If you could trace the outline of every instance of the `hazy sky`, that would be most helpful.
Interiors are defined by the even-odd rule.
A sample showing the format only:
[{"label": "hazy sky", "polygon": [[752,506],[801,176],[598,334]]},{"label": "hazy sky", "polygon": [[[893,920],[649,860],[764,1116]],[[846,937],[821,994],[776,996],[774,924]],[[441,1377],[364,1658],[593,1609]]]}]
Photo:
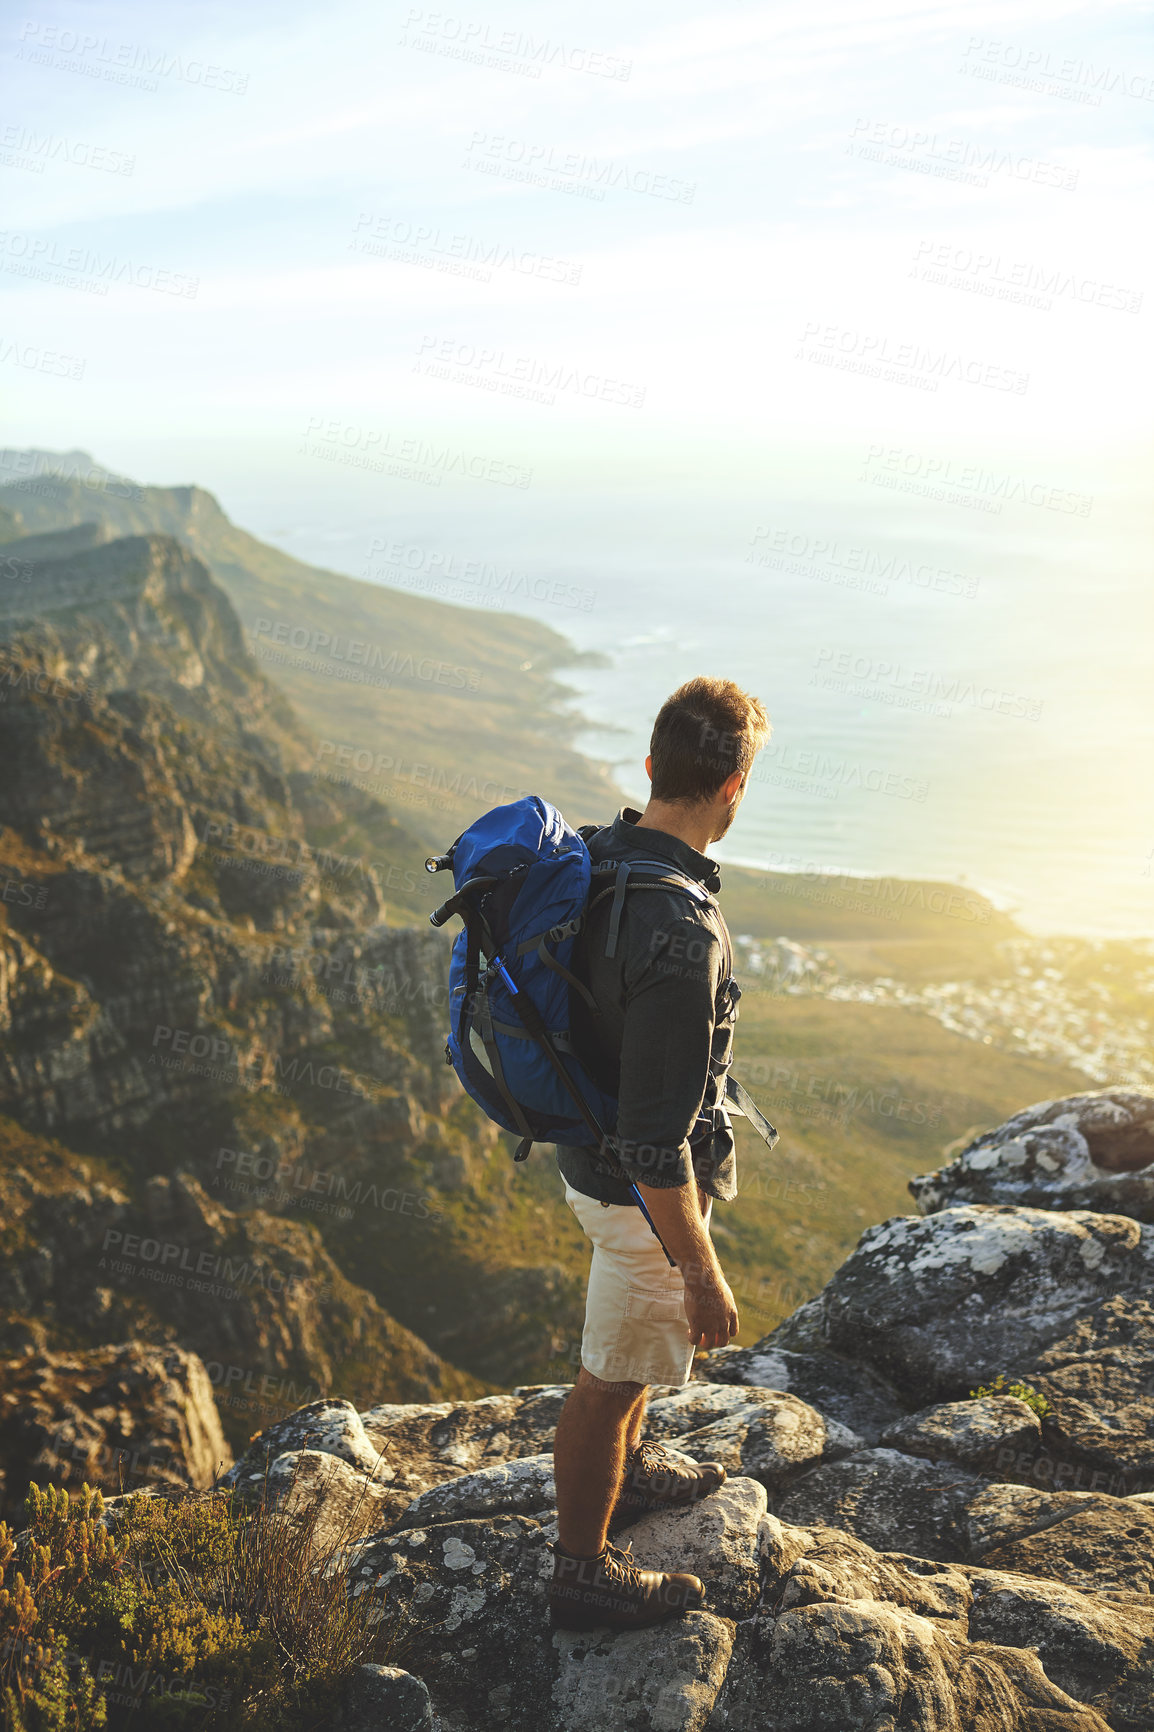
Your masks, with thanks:
[{"label": "hazy sky", "polygon": [[[152,480],[190,479],[201,457],[239,440],[272,463],[318,421],[355,447],[355,428],[484,435],[499,456],[625,454],[638,469],[667,462],[670,441],[945,435],[1096,450],[1149,428],[1149,200],[1154,38],[1147,4],[777,4],[707,10],[644,0],[567,7],[466,0],[459,14],[404,4],[124,4],[30,0],[8,11],[3,183],[6,214],[0,253],[8,440],[59,447],[81,445]],[[554,378],[552,413],[521,394]]]},{"label": "hazy sky", "polygon": [[[1154,931],[1154,720],[1150,704],[1151,134],[1154,117],[1154,20],[1145,1],[874,4],[861,0],[692,9],[668,0],[570,6],[465,0],[459,13],[406,4],[131,4],[27,0],[7,15],[0,341],[4,445],[80,449],[144,482],[205,484],[239,522],[309,560],[395,584],[410,575],[371,563],[384,537],[407,542],[431,571],[460,556],[576,583],[600,598],[589,613],[523,602],[577,642],[614,651],[614,671],[586,683],[587,713],[629,721],[619,754],[639,763],[654,702],[688,673],[725,666],[769,698],[782,754],[831,744],[931,781],[934,799],[902,815],[895,802],[768,784],[751,794],[742,844],[752,857],[958,875],[1018,899],[1036,921],[1071,929]],[[1027,693],[1033,725],[963,707],[947,717],[882,701],[908,694],[821,684],[844,656]],[[963,574],[952,592],[845,585],[846,565],[864,545],[868,558]],[[757,561],[784,534],[792,557]]]}]

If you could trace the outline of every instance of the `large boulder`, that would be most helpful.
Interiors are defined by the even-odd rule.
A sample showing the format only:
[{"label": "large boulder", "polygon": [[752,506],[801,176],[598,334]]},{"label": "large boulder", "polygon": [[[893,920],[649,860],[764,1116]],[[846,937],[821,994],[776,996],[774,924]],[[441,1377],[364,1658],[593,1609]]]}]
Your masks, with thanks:
[{"label": "large boulder", "polygon": [[421,1680],[396,1667],[367,1663],[358,1667],[346,1692],[334,1732],[398,1732],[430,1732],[433,1725],[432,1708],[427,1688]]},{"label": "large boulder", "polygon": [[912,1178],[909,1187],[923,1215],[965,1203],[1009,1204],[1059,1210],[1075,1209],[1128,1215],[1145,1222],[1154,1222],[1154,1089],[1110,1089],[1038,1103],[976,1138],[946,1167]]},{"label": "large boulder", "polygon": [[884,1376],[908,1400],[954,1402],[1003,1376],[1032,1384],[1051,1406],[1042,1421],[1042,1446],[1028,1477],[1052,1485],[1075,1473],[1067,1488],[1105,1490],[1117,1495],[1154,1488],[1154,1309],[1147,1298],[1154,1269],[1154,1229],[1128,1217],[967,1204],[923,1218],[904,1215],[869,1229],[816,1301],[821,1334],[835,1354],[856,1358]]},{"label": "large boulder", "polygon": [[1022,1452],[1035,1452],[1041,1448],[1041,1425],[1036,1411],[1024,1401],[1006,1394],[935,1405],[906,1416],[889,1427],[880,1439],[883,1446],[909,1455],[957,1462],[978,1471],[996,1473],[1014,1465]]},{"label": "large boulder", "polygon": [[728,1480],[719,1490],[688,1509],[648,1515],[629,1527],[623,1539],[643,1567],[672,1571],[685,1570],[697,1575],[706,1584],[707,1610],[735,1620],[751,1615],[757,1607],[760,1590],[760,1532],[767,1505],[765,1489],[753,1479],[739,1477]]},{"label": "large boulder", "polygon": [[875,1549],[949,1561],[962,1561],[969,1557],[964,1518],[969,1501],[985,1488],[987,1481],[948,1462],[934,1462],[878,1447],[860,1452],[846,1460],[828,1464],[805,1476],[776,1500],[775,1509],[782,1519],[799,1526],[825,1523],[845,1530]]},{"label": "large boulder", "polygon": [[463,1474],[431,1488],[412,1501],[398,1519],[396,1525],[405,1528],[416,1528],[474,1517],[513,1513],[547,1517],[555,1510],[556,1502],[552,1455],[548,1454],[518,1459],[491,1465],[474,1473]]},{"label": "large boulder", "polygon": [[563,1728],[565,1732],[606,1732],[607,1727],[628,1727],[630,1732],[700,1732],[712,1722],[711,1713],[734,1647],[734,1624],[699,1610],[649,1629],[614,1636],[595,1632],[592,1637],[557,1632],[552,1643],[560,1658],[560,1670],[551,1690],[551,1715],[540,1728]]},{"label": "large boulder", "polygon": [[83,1481],[108,1493],[165,1486],[206,1489],[230,1462],[208,1373],[197,1355],[180,1348],[134,1342],[68,1353],[32,1352],[0,1363],[0,1507],[10,1519],[18,1514],[31,1481],[79,1486]]},{"label": "large boulder", "polygon": [[262,1479],[273,1461],[288,1451],[310,1450],[335,1456],[382,1484],[393,1479],[393,1470],[382,1451],[374,1447],[359,1413],[347,1400],[320,1400],[298,1409],[254,1438],[248,1450],[222,1478],[223,1487],[251,1486]]},{"label": "large boulder", "polygon": [[960,1206],[923,1218],[902,1215],[870,1228],[821,1294],[824,1335],[832,1351],[864,1361],[885,1376],[907,1400],[954,1400],[1005,1372],[1020,1372],[1069,1339],[1081,1320],[1116,1294],[1140,1301],[1154,1277],[1154,1230],[1121,1216],[1006,1207]]}]

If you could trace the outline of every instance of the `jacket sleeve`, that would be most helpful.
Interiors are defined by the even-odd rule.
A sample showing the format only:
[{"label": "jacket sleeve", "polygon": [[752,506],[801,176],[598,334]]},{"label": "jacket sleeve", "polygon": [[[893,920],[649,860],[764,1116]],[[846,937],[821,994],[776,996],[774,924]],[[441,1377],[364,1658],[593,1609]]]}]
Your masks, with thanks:
[{"label": "jacket sleeve", "polygon": [[621,1161],[633,1182],[667,1188],[685,1186],[694,1176],[688,1137],[702,1104],[709,1073],[716,1003],[722,965],[721,945],[716,935],[696,920],[675,920],[663,931],[642,927],[642,948],[631,952],[625,972],[625,1003],[615,1144]]}]

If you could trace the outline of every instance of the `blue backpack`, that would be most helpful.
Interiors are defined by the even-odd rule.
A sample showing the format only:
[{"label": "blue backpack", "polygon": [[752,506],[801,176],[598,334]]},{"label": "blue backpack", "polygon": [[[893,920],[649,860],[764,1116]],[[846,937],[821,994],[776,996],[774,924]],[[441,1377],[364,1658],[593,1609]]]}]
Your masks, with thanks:
[{"label": "blue backpack", "polygon": [[[674,889],[702,904],[713,904],[709,892],[665,861],[639,859],[593,865],[585,841],[551,804],[534,795],[491,810],[462,833],[446,854],[425,861],[429,873],[452,868],[456,892],[429,916],[436,927],[458,914],[464,923],[454,942],[450,966],[450,1025],[445,1054],[466,1091],[497,1124],[521,1137],[514,1159],[525,1160],[535,1140],[598,1147],[612,1170],[630,1185],[645,1217],[654,1226],[639,1192],[618,1161],[611,1142],[618,1102],[598,1086],[571,1047],[570,992],[578,993],[595,1009],[592,995],[570,969],[573,947],[592,898],[612,894],[606,954],[615,954],[625,896],[630,888]],[[729,1109],[749,1117],[771,1148],[778,1137],[736,1079],[728,1078]]]}]

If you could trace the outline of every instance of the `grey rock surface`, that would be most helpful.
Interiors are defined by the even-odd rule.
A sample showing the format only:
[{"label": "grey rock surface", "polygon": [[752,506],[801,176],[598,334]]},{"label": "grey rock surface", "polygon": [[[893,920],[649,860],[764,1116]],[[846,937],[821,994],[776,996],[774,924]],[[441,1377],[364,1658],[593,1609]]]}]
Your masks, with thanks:
[{"label": "grey rock surface", "polygon": [[556,1508],[552,1454],[522,1458],[493,1465],[474,1473],[464,1474],[426,1491],[409,1505],[398,1519],[397,1526],[413,1528],[472,1517],[511,1513],[542,1516]]},{"label": "grey rock surface", "polygon": [[832,1351],[864,1361],[887,1378],[907,1401],[956,1400],[1003,1372],[1019,1374],[1069,1337],[1081,1319],[1116,1295],[1141,1299],[1154,1281],[1154,1230],[1123,1216],[965,1205],[926,1217],[898,1216],[868,1230],[821,1294],[826,1338]]},{"label": "grey rock surface", "polygon": [[[827,1420],[841,1424],[868,1444],[877,1443],[882,1431],[905,1412],[893,1389],[869,1367],[829,1353],[824,1337],[819,1334],[816,1343],[821,1351],[795,1351],[779,1343],[780,1334],[794,1319],[789,1320],[749,1349],[729,1347],[710,1352],[701,1364],[705,1378],[717,1384],[764,1388],[793,1394],[817,1410]],[[800,1309],[807,1314],[806,1334],[820,1322],[822,1307],[818,1298]]]},{"label": "grey rock surface", "polygon": [[428,1691],[422,1680],[397,1667],[363,1663],[357,1670],[346,1694],[334,1732],[432,1732],[434,1722],[431,1702]]},{"label": "grey rock surface", "polygon": [[620,1538],[642,1567],[669,1571],[686,1570],[699,1576],[706,1587],[705,1610],[733,1619],[748,1617],[756,1607],[759,1595],[759,1534],[767,1506],[765,1489],[753,1479],[740,1477],[729,1480],[717,1491],[688,1510],[647,1515],[627,1529]]},{"label": "grey rock surface", "polygon": [[565,1728],[565,1732],[608,1732],[608,1728],[629,1728],[629,1732],[701,1732],[707,1723],[732,1653],[734,1630],[731,1623],[699,1610],[660,1626],[590,1642],[589,1638],[558,1632],[552,1640],[562,1662],[552,1692],[553,1720],[543,1723]]},{"label": "grey rock surface", "polygon": [[[1118,1609],[1096,1624],[1097,1607],[1085,1597],[1049,1584],[1020,1583],[1026,1595],[1002,1601],[1003,1586],[1016,1578],[896,1556],[880,1556],[846,1535],[827,1528],[789,1528],[769,1516],[762,1527],[767,1611],[746,1628],[743,1665],[731,1663],[710,1728],[750,1732],[875,1732],[882,1727],[957,1732],[1105,1732],[1107,1725],[1137,1729],[1142,1720],[1105,1717],[1132,1684],[1136,1704],[1147,1687],[1135,1678],[1154,1615],[1126,1631]],[[1072,1653],[1059,1654],[1063,1641],[1077,1634]],[[1124,1638],[1118,1647],[1110,1647],[1111,1628]]]},{"label": "grey rock surface", "polygon": [[692,1381],[675,1393],[649,1400],[645,1418],[645,1436],[657,1440],[669,1439],[702,1429],[716,1421],[758,1409],[773,1398],[774,1392],[770,1389],[720,1385],[698,1381]]},{"label": "grey rock surface", "polygon": [[775,1512],[785,1521],[802,1526],[822,1522],[838,1527],[879,1551],[908,1553],[931,1559],[960,1562],[969,1556],[965,1513],[970,1500],[983,1490],[988,1482],[951,1462],[932,1462],[887,1448],[862,1451],[845,1460],[823,1465],[791,1486],[775,1502]]},{"label": "grey rock surface", "polygon": [[1020,1463],[1000,1476],[1122,1495],[1154,1488],[1154,1309],[1149,1300],[1154,1272],[1154,1229],[1124,1216],[966,1204],[923,1218],[900,1216],[869,1230],[818,1298],[829,1347],[881,1371],[907,1402],[954,1402],[1003,1375],[1033,1385],[1052,1406],[1043,1418],[1041,1450],[1019,1449]]},{"label": "grey rock surface", "polygon": [[1052,1581],[1037,1581],[1015,1574],[973,1569],[965,1571],[973,1594],[969,1611],[970,1642],[1031,1650],[1055,1686],[1094,1708],[1115,1732],[1144,1732],[1154,1724],[1154,1608],[1149,1601],[1127,1593],[1104,1599]]},{"label": "grey rock surface", "polygon": [[1022,1400],[1009,1396],[994,1396],[932,1406],[908,1416],[886,1429],[880,1440],[883,1446],[911,1455],[956,1462],[979,1471],[1000,1473],[1012,1467],[1022,1452],[1037,1453],[1041,1446],[1041,1423],[1035,1411]]},{"label": "grey rock surface", "polygon": [[964,1203],[1009,1204],[1061,1210],[1076,1209],[1128,1215],[1145,1222],[1154,1222],[1154,1089],[1108,1089],[1035,1104],[972,1141],[948,1166],[912,1179],[909,1187],[923,1215]]},{"label": "grey rock surface", "polygon": [[[1154,1602],[1154,1507],[1140,1499],[1074,1492],[1037,1493],[1028,1488],[993,1485],[971,1503],[965,1517],[973,1557],[989,1567],[1059,1581],[1090,1593],[1126,1590]],[[1024,1492],[1031,1501],[1010,1499],[1003,1494]]]}]

